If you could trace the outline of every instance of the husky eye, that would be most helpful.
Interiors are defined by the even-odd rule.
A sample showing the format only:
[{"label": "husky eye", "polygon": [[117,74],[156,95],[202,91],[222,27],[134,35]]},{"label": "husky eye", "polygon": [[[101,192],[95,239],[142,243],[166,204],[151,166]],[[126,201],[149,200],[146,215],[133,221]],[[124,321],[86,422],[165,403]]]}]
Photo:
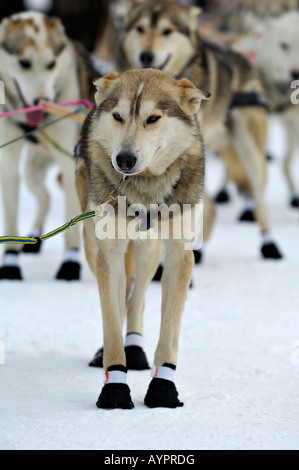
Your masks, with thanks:
[{"label": "husky eye", "polygon": [[286,43],[282,43],[280,44],[281,48],[285,51],[289,51],[290,50],[290,46]]},{"label": "husky eye", "polygon": [[23,59],[25,60],[20,59],[22,60],[19,60],[19,63],[22,68],[26,69],[30,69],[32,65],[30,61]]},{"label": "husky eye", "polygon": [[169,28],[168,28],[164,30],[163,30],[162,34],[165,36],[169,36],[173,31]]},{"label": "husky eye", "polygon": [[55,63],[57,62],[53,61],[51,62],[46,66],[47,70],[51,70],[54,69],[55,65],[57,64]]},{"label": "husky eye", "polygon": [[122,123],[124,122],[120,115],[117,113],[113,113],[113,117],[115,121]]},{"label": "husky eye", "polygon": [[153,115],[149,117],[146,122],[147,122],[148,126],[150,124],[153,124],[157,122],[161,119],[161,116],[157,115]]},{"label": "husky eye", "polygon": [[139,33],[142,34],[145,32],[144,28],[141,26],[139,26],[136,28]]}]

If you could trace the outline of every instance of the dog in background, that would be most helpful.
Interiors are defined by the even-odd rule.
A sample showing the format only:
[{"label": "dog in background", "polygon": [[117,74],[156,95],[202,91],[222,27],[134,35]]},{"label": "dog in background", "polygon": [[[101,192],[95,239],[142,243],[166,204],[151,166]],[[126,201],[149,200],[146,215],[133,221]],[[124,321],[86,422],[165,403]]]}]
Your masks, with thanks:
[{"label": "dog in background", "polygon": [[291,11],[298,10],[299,6],[298,0],[222,0],[220,3],[220,7],[215,10],[215,15],[221,27],[226,30],[238,34],[249,34],[257,24],[270,18],[276,18],[287,12]]},{"label": "dog in background", "polygon": [[[128,177],[121,194],[126,197],[128,208],[135,204],[142,204],[148,212],[151,204],[165,204],[169,207],[175,204],[181,214],[184,204],[189,204],[196,228],[195,206],[201,201],[204,183],[204,157],[198,112],[202,99],[207,99],[210,95],[199,90],[187,79],[177,80],[164,72],[152,70],[131,70],[120,75],[114,72],[95,82],[97,88],[95,109],[90,113],[83,128],[81,147],[82,157],[77,162],[77,188],[83,211],[93,209],[101,202],[107,200],[121,178]],[[142,319],[145,302],[145,292],[158,266],[161,249],[159,240],[152,238],[131,242],[128,236],[111,239],[100,240],[96,237],[94,222],[86,221],[84,231],[86,256],[92,270],[97,277],[101,300],[104,330],[104,368],[106,372],[106,383],[96,404],[100,408],[132,408],[133,404],[126,381],[127,364],[122,335],[122,325],[127,311],[128,315],[127,338],[129,345],[139,347],[143,333]],[[165,265],[162,282],[163,299],[160,337],[155,356],[155,371],[145,399],[147,407],[163,407],[174,408],[182,406],[174,382],[181,317],[191,278],[194,262],[192,250],[186,250],[184,236],[176,240],[170,228],[170,237],[164,240],[166,252]],[[117,213],[117,203],[113,204],[117,214],[116,227],[121,216],[128,227],[130,216]],[[145,230],[164,230],[161,219],[157,218],[155,228],[148,224]],[[176,215],[170,214],[170,226],[182,225]],[[136,277],[133,292],[128,296],[134,273]]]},{"label": "dog in background", "polygon": [[255,58],[255,65],[260,74],[261,79],[265,93],[269,102],[271,113],[277,116],[283,125],[286,133],[287,149],[283,165],[290,196],[290,203],[292,207],[299,208],[299,188],[292,168],[294,157],[299,146],[299,141],[298,137],[299,129],[299,107],[291,103],[294,90],[291,83],[299,80],[299,33],[298,29],[299,19],[299,12],[293,11],[284,14],[278,18],[272,18],[262,22],[258,23],[248,36],[246,36],[236,44],[236,48],[240,51],[253,55]]},{"label": "dog in background", "polygon": [[[282,257],[272,235],[268,212],[264,194],[267,174],[265,149],[268,123],[266,105],[259,79],[246,60],[239,54],[213,45],[201,38],[198,32],[198,17],[201,11],[196,7],[183,7],[170,0],[163,1],[152,0],[139,4],[133,3],[125,18],[126,31],[123,41],[123,54],[127,62],[126,68],[156,68],[170,73],[176,77],[187,77],[198,87],[210,91],[213,98],[202,107],[204,141],[208,150],[218,151],[224,160],[231,159],[237,162],[242,174],[238,181],[239,189],[248,191],[248,196],[252,196],[255,202],[255,213],[261,228],[262,236],[261,254],[265,258],[278,259]],[[244,189],[243,178],[244,171],[250,185]]]},{"label": "dog in background", "polygon": [[[7,111],[34,106],[42,99],[59,102],[84,98],[89,99],[93,96],[92,81],[95,75],[83,48],[70,42],[64,33],[64,29],[59,19],[48,17],[36,12],[25,12],[3,20],[0,26],[0,78],[5,85],[5,96],[6,102],[3,109]],[[32,236],[41,236],[50,201],[45,185],[45,175],[49,165],[55,162],[59,165],[65,192],[66,210],[65,216],[68,220],[77,215],[80,208],[75,188],[74,161],[50,146],[37,134],[28,141],[28,153],[26,163],[26,182],[37,202],[37,209]],[[0,173],[4,212],[4,236],[17,236],[19,182],[19,163],[23,142],[22,140],[2,149]],[[40,124],[48,123],[52,118],[39,111],[0,120],[1,145],[16,138],[23,132],[37,128]],[[57,279],[75,280],[80,278],[80,264],[78,258],[78,252],[80,245],[79,228],[74,228],[65,234],[65,257],[57,275]],[[60,146],[72,153],[78,138],[78,129],[73,122],[65,120],[45,130],[48,136],[55,139]],[[7,245],[3,265],[0,269],[0,279],[22,279],[22,275],[18,262],[18,250],[15,245]],[[36,245],[26,247],[25,252],[36,250]]]}]

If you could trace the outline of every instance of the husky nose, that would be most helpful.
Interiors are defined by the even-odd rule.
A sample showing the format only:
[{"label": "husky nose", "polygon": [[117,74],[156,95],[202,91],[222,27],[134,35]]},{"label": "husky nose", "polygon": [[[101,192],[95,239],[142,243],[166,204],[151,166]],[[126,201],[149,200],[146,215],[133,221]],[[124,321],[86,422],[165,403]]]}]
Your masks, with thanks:
[{"label": "husky nose", "polygon": [[144,67],[148,67],[152,64],[154,59],[154,55],[152,52],[148,51],[143,51],[140,55],[140,60],[142,64]]},{"label": "husky nose", "polygon": [[133,169],[136,164],[137,160],[137,159],[134,154],[131,153],[126,151],[122,151],[124,152],[121,152],[117,155],[116,160],[118,166],[120,170],[125,171],[129,171]]},{"label": "husky nose", "polygon": [[299,80],[299,70],[293,70],[292,72],[292,76],[293,80]]},{"label": "husky nose", "polygon": [[49,100],[49,99],[45,97],[41,97],[43,96],[39,97],[38,97],[33,100],[33,105],[36,106],[39,104],[40,100],[50,101]]}]

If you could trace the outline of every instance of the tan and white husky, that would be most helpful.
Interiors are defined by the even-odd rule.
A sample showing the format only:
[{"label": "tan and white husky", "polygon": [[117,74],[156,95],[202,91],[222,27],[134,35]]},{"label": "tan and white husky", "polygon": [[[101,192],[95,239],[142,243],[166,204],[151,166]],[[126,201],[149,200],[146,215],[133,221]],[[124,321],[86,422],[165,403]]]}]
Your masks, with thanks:
[{"label": "tan and white husky", "polygon": [[[200,214],[196,207],[201,203],[204,184],[204,157],[199,112],[201,100],[209,98],[209,94],[199,90],[187,79],[177,80],[167,73],[153,70],[130,70],[120,75],[114,72],[96,81],[96,107],[89,115],[83,127],[81,147],[82,158],[78,159],[77,170],[77,188],[83,210],[95,209],[100,203],[107,201],[121,181],[121,196],[125,198],[125,212],[120,211],[119,201],[112,202],[107,211],[114,217],[107,237],[102,237],[98,222],[86,221],[84,231],[85,251],[90,266],[97,278],[101,301],[104,333],[104,368],[106,372],[106,383],[96,405],[100,408],[132,408],[133,404],[126,380],[128,348],[141,347],[143,331],[143,314],[146,290],[158,266],[161,249],[159,238],[163,237],[166,255],[162,284],[163,299],[160,337],[154,360],[154,375],[145,399],[146,406],[175,408],[181,406],[174,382],[174,372],[176,368],[181,317],[189,287],[194,263],[191,238],[186,246],[186,231],[182,231],[180,236],[174,236],[175,230],[185,225],[182,214],[186,205],[196,228]],[[163,216],[147,218],[152,205],[158,205],[170,210],[169,218],[170,230],[167,237]],[[135,238],[136,230],[131,231],[132,218],[136,212],[136,204],[140,213],[142,207],[145,212],[136,231],[148,234],[146,239]],[[122,338],[122,327],[126,312],[128,321],[126,344]],[[119,227],[125,227],[125,233],[121,232]],[[133,276],[136,280],[131,291]]]},{"label": "tan and white husky", "polygon": [[[80,46],[74,46],[65,35],[63,27],[59,19],[47,17],[37,12],[26,12],[4,19],[0,26],[0,78],[5,87],[5,105],[0,107],[3,112],[34,106],[42,99],[59,102],[68,101],[91,97],[92,79],[92,72],[84,52]],[[65,216],[67,220],[78,214],[79,206],[75,188],[74,161],[45,142],[38,133],[28,143],[28,151],[26,169],[26,182],[37,203],[37,210],[32,235],[38,237],[42,232],[50,202],[48,193],[45,187],[45,174],[50,164],[55,161],[60,168],[65,195]],[[2,149],[0,173],[4,212],[4,236],[16,236],[18,232],[19,163],[23,142],[22,140]],[[41,112],[33,112],[26,115],[20,115],[7,119],[0,119],[0,145],[16,138],[25,132],[55,119]],[[71,280],[79,278],[80,265],[77,252],[80,246],[79,231],[75,228],[65,234],[66,256],[56,277]],[[44,132],[63,148],[72,153],[78,138],[78,130],[75,123],[65,120],[49,128]],[[0,279],[21,279],[22,275],[18,263],[18,250],[15,245],[7,245],[3,265],[0,269]]]}]

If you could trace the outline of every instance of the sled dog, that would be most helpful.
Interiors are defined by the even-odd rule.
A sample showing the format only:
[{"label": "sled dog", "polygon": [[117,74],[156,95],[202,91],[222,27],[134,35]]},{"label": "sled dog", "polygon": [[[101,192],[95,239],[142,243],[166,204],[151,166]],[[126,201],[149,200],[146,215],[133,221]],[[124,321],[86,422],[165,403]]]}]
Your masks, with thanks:
[{"label": "sled dog", "polygon": [[269,102],[271,113],[277,117],[285,127],[287,147],[283,165],[290,196],[291,207],[299,208],[299,188],[292,169],[295,155],[299,145],[298,133],[299,127],[298,89],[299,83],[299,34],[298,30],[299,18],[299,12],[293,11],[257,24],[250,34],[237,43],[236,47],[241,51],[255,55],[256,65],[260,75],[264,90]]},{"label": "sled dog", "polygon": [[[2,111],[11,111],[34,106],[42,99],[50,101],[60,102],[92,98],[92,81],[95,77],[83,48],[70,42],[59,19],[48,17],[36,12],[24,12],[2,20],[0,27],[0,80],[5,84],[5,105],[0,107]],[[26,182],[36,201],[37,209],[32,236],[39,237],[42,233],[50,202],[49,195],[45,186],[45,175],[50,163],[55,162],[59,165],[65,194],[65,216],[68,221],[78,213],[79,205],[75,187],[74,164],[73,160],[51,146],[37,132],[27,140],[28,150],[26,168]],[[19,165],[23,140],[2,149],[0,173],[4,212],[4,236],[17,236],[18,230]],[[56,118],[39,111],[0,120],[0,144],[4,144],[33,129]],[[78,251],[80,243],[78,229],[74,228],[65,234],[66,255],[56,278],[71,280],[79,278],[80,266],[78,259]],[[56,141],[62,148],[72,153],[78,138],[78,129],[75,123],[67,119],[45,130],[45,134]],[[7,245],[3,265],[0,269],[0,279],[22,279],[22,274],[18,264],[18,245]],[[40,244],[23,247],[26,252],[34,250]]]},{"label": "sled dog", "polygon": [[262,21],[266,21],[270,18],[276,18],[287,12],[298,10],[299,6],[298,0],[227,0],[222,2],[218,13],[221,25],[230,32],[233,32],[237,34],[249,34],[253,28]]},{"label": "sled dog", "polygon": [[[189,205],[195,228],[198,224],[196,207],[202,199],[205,163],[199,116],[201,100],[209,98],[209,94],[198,89],[187,79],[177,80],[163,71],[150,70],[130,70],[120,74],[113,72],[96,81],[96,107],[89,114],[82,129],[81,150],[77,165],[77,189],[83,211],[95,209],[101,202],[107,201],[121,180],[121,196],[126,197],[126,206],[130,211],[137,203],[146,209],[139,231],[149,234],[153,231],[161,237],[165,228],[160,217],[155,218],[156,226],[147,223],[147,212],[152,204],[163,204],[168,208],[177,207],[178,213],[169,214],[170,234],[163,240],[166,254],[162,285],[163,298],[160,336],[154,359],[154,375],[145,398],[145,404],[149,407],[165,407],[174,408],[182,406],[174,383],[181,316],[189,287],[194,263],[192,244],[186,249],[186,236],[175,237],[172,229],[183,224],[183,220],[177,217],[182,211],[185,204]],[[122,337],[122,326],[126,313],[128,318],[126,347],[140,347],[143,333],[143,314],[146,290],[156,271],[160,259],[161,243],[155,236],[144,240],[136,239],[128,233],[132,215],[120,213],[116,200],[112,205],[116,214],[114,237],[102,239],[97,231],[99,222],[85,221],[84,236],[86,256],[92,270],[97,277],[102,309],[104,334],[104,368],[106,372],[106,383],[97,402],[98,408],[132,408],[133,404],[126,380],[127,365],[126,354]],[[128,231],[124,236],[118,231],[121,218]],[[133,291],[129,294],[133,276],[135,276]]]},{"label": "sled dog", "polygon": [[198,32],[198,16],[201,10],[196,7],[183,7],[170,0],[151,0],[140,4],[133,2],[127,13],[125,20],[126,30],[123,40],[123,53],[129,68],[154,68],[168,72],[177,78],[188,77],[197,87],[209,91],[213,97],[202,106],[203,132],[204,140],[207,150],[217,151],[226,160],[232,159],[236,162],[236,168],[241,170],[234,175],[240,190],[255,200],[255,211],[262,233],[262,242],[261,253],[264,258],[278,259],[282,256],[272,237],[269,217],[264,195],[266,180],[266,160],[265,149],[268,123],[267,112],[267,104],[262,93],[262,88],[256,75],[245,58],[230,50],[225,50],[202,39]]}]

